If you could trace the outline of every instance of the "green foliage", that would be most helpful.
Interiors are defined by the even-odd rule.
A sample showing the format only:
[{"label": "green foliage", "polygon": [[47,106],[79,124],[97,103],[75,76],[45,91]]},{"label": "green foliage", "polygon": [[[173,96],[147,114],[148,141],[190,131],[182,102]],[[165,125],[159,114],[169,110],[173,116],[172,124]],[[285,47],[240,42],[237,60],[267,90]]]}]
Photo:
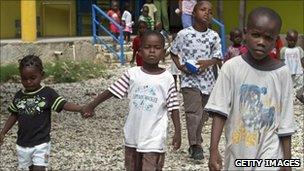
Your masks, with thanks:
[{"label": "green foliage", "polygon": [[[45,78],[46,82],[62,83],[66,83],[75,82],[88,79],[102,77],[106,75],[105,68],[105,67],[100,64],[95,63],[92,61],[67,61],[57,60],[59,61],[49,62],[44,64]],[[18,66],[17,64],[8,64],[10,65],[5,65],[0,67],[1,71],[0,77],[1,79],[1,83],[9,81],[16,82],[20,82]]]},{"label": "green foliage", "polygon": [[5,82],[9,80],[16,80],[17,77],[18,79],[19,74],[18,65],[16,64],[7,64],[9,65],[1,66],[0,69],[0,81],[1,83]]}]

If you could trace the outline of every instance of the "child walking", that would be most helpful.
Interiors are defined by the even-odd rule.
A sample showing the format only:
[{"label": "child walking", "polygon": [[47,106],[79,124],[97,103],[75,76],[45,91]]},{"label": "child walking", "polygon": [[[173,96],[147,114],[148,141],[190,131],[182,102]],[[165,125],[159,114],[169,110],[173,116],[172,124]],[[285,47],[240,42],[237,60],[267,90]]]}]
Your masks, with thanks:
[{"label": "child walking", "polygon": [[293,94],[291,78],[288,67],[282,62],[272,58],[268,55],[274,46],[282,25],[281,17],[277,13],[271,9],[263,7],[259,7],[249,13],[247,21],[247,29],[245,29],[245,39],[248,53],[243,55],[232,58],[223,65],[219,76],[205,108],[213,118],[212,125],[210,149],[209,167],[211,171],[222,169],[222,160],[218,149],[219,141],[225,124],[226,149],[225,150],[225,164],[223,170],[278,170],[281,168],[266,167],[263,162],[260,168],[250,167],[240,168],[235,166],[235,159],[291,159],[291,136],[296,130],[293,109]]},{"label": "child walking", "polygon": [[150,30],[154,30],[154,22],[150,16],[148,15],[149,11],[149,8],[147,6],[143,6],[142,13],[139,17],[139,21],[143,21],[147,23],[149,31]]},{"label": "child walking", "polygon": [[293,83],[295,90],[297,90],[303,87],[303,78],[304,58],[304,54],[303,50],[300,46],[296,46],[298,39],[298,32],[292,29],[287,32],[286,39],[287,43],[287,47],[283,47],[280,52],[280,57],[283,62],[287,65],[290,71]]},{"label": "child walking", "polygon": [[142,66],[143,64],[143,60],[139,52],[140,52],[141,42],[141,38],[142,40],[143,35],[146,31],[148,26],[146,22],[142,21],[139,21],[138,26],[138,31],[139,35],[136,36],[133,40],[132,46],[133,52],[132,58],[130,62],[132,65],[136,59],[136,62],[137,66]]},{"label": "child walking", "polygon": [[[203,154],[203,150],[201,145],[203,140],[201,135],[204,122],[208,119],[207,114],[202,111],[204,107],[215,82],[215,77],[212,68],[212,66],[221,62],[222,58],[220,39],[219,35],[214,31],[208,28],[210,22],[212,17],[212,4],[208,1],[200,1],[194,6],[193,13],[194,21],[193,26],[188,27],[180,31],[171,46],[171,57],[178,69],[182,71],[181,80],[181,86],[186,116],[186,123],[188,135],[189,149],[190,157],[196,160],[201,160],[204,158]],[[200,71],[197,73],[190,73],[186,68],[184,64],[188,61],[186,60],[195,60],[200,67]],[[179,61],[179,54],[182,59],[182,62]]]},{"label": "child walking", "polygon": [[175,150],[180,148],[181,142],[181,133],[179,113],[179,107],[176,90],[174,84],[174,80],[171,74],[163,68],[158,67],[159,61],[165,56],[164,43],[164,39],[160,33],[156,31],[147,31],[142,38],[141,53],[143,60],[143,66],[130,68],[120,79],[110,86],[107,90],[100,94],[91,102],[84,107],[82,111],[85,116],[90,116],[98,105],[113,96],[121,99],[126,96],[130,99],[129,106],[129,113],[126,120],[124,128],[125,146],[125,164],[126,170],[161,170],[164,164],[165,154],[165,145],[168,122],[168,112],[171,112],[171,116],[174,125],[175,131],[172,144],[173,144]]},{"label": "child walking", "polygon": [[25,90],[20,90],[16,93],[14,98],[8,109],[11,114],[5,124],[0,134],[0,145],[2,145],[6,133],[11,129],[14,124],[18,121],[17,145],[18,167],[19,169],[32,170],[45,170],[48,165],[48,159],[50,155],[50,149],[51,145],[50,140],[51,118],[51,111],[59,112],[62,110],[77,112],[81,112],[81,106],[68,102],[61,96],[57,94],[55,90],[49,87],[40,85],[43,78],[44,73],[41,59],[37,56],[31,55],[27,55],[19,62],[19,68],[22,84]]},{"label": "child walking", "polygon": [[224,58],[225,62],[233,57],[241,55],[247,53],[247,49],[245,45],[242,44],[243,40],[243,33],[239,28],[235,28],[230,31],[230,40],[232,43],[232,45],[228,47],[227,51]]},{"label": "child walking", "polygon": [[[116,23],[121,24],[121,14],[119,10],[119,5],[117,1],[115,0],[113,0],[111,3],[111,8],[107,13],[107,15],[113,19]],[[120,32],[118,27],[112,22],[110,22],[110,29],[111,33],[115,36],[116,39],[118,39]],[[113,41],[113,48],[117,49],[116,48],[116,44],[114,40]]]},{"label": "child walking", "polygon": [[125,5],[125,9],[122,16],[122,23],[124,27],[124,36],[126,43],[129,43],[130,41],[130,37],[132,33],[132,27],[133,23],[132,20],[132,16],[130,12],[129,13],[130,7],[130,6],[129,2],[126,2]]}]

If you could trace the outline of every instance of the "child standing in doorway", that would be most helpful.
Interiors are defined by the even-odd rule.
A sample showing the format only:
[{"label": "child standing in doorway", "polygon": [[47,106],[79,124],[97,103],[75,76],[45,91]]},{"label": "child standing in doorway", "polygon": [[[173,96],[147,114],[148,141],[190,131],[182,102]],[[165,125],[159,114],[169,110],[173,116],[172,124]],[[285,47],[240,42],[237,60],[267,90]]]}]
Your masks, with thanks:
[{"label": "child standing in doorway", "polygon": [[24,89],[17,92],[11,104],[8,109],[11,114],[9,117],[0,133],[0,145],[2,145],[6,133],[11,129],[14,124],[18,121],[17,145],[18,167],[20,169],[29,170],[45,170],[49,163],[50,152],[51,142],[50,144],[51,116],[51,111],[59,112],[63,110],[75,112],[81,112],[81,106],[66,101],[63,97],[57,94],[55,90],[47,86],[42,86],[41,83],[44,74],[42,62],[38,56],[28,55],[21,60],[19,64],[19,69],[21,78],[21,82],[24,88]]},{"label": "child standing in doorway", "polygon": [[101,103],[113,96],[121,99],[126,95],[130,101],[129,104],[129,113],[126,120],[124,128],[125,146],[125,164],[126,170],[161,170],[164,164],[166,138],[168,122],[168,113],[169,111],[174,125],[175,131],[173,141],[173,146],[175,150],[180,148],[181,142],[181,133],[179,113],[179,106],[177,98],[177,93],[174,84],[174,80],[171,74],[163,68],[158,67],[159,61],[165,56],[164,39],[160,33],[156,31],[147,31],[142,38],[142,44],[140,53],[143,59],[143,66],[130,68],[123,76],[105,91],[97,96],[93,101],[88,104],[83,108],[82,112],[86,116],[92,115],[95,108]]}]

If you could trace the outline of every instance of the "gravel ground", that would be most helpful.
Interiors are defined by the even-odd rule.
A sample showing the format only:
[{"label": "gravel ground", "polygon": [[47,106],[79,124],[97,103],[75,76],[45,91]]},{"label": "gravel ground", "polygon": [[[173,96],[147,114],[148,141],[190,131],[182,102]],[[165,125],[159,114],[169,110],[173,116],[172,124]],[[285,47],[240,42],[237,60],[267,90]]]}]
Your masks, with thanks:
[{"label": "gravel ground", "polygon": [[[128,101],[112,98],[97,107],[96,114],[93,118],[87,119],[83,119],[80,114],[68,112],[54,113],[52,116],[52,129],[51,133],[52,145],[49,169],[54,170],[124,170],[124,164],[123,128]],[[165,163],[164,170],[208,170],[207,165],[209,155],[208,151],[210,139],[211,123],[210,118],[203,130],[203,146],[205,153],[205,159],[198,162],[189,158],[187,150],[188,146],[186,135],[185,122],[184,110],[181,106],[182,130],[182,145],[179,151],[173,151],[170,145],[172,136],[173,126],[171,120],[170,121],[168,140],[168,146]],[[113,67],[109,71],[109,79],[95,79],[77,83],[63,84],[48,84],[59,92],[58,93],[65,97],[70,101],[82,104],[93,98],[96,94],[104,90],[126,70],[126,67],[121,68]],[[0,170],[15,170],[17,165],[16,149],[15,147],[17,127],[16,124],[9,132],[6,137],[4,143],[1,147],[0,162]],[[292,138],[292,150],[293,158],[300,158],[302,163],[302,168],[294,168],[294,170],[300,170],[304,169],[303,163],[304,153],[304,136],[303,132],[304,124],[304,112],[303,106],[299,102],[295,101],[295,109],[296,121],[299,127],[298,131]],[[1,109],[0,118],[2,128],[9,115],[6,109],[14,94],[21,86],[20,84],[10,83],[1,84]],[[220,145],[220,150],[223,155],[224,149],[224,137],[221,138]]]}]

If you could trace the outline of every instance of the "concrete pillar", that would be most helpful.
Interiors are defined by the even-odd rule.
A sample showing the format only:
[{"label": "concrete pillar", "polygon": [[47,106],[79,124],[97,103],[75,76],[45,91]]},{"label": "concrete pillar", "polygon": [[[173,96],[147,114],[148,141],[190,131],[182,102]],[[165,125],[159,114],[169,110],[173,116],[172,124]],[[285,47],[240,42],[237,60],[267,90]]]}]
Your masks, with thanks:
[{"label": "concrete pillar", "polygon": [[22,41],[28,42],[32,42],[36,41],[37,36],[36,35],[37,30],[36,25],[36,0],[21,0],[21,37]]}]

